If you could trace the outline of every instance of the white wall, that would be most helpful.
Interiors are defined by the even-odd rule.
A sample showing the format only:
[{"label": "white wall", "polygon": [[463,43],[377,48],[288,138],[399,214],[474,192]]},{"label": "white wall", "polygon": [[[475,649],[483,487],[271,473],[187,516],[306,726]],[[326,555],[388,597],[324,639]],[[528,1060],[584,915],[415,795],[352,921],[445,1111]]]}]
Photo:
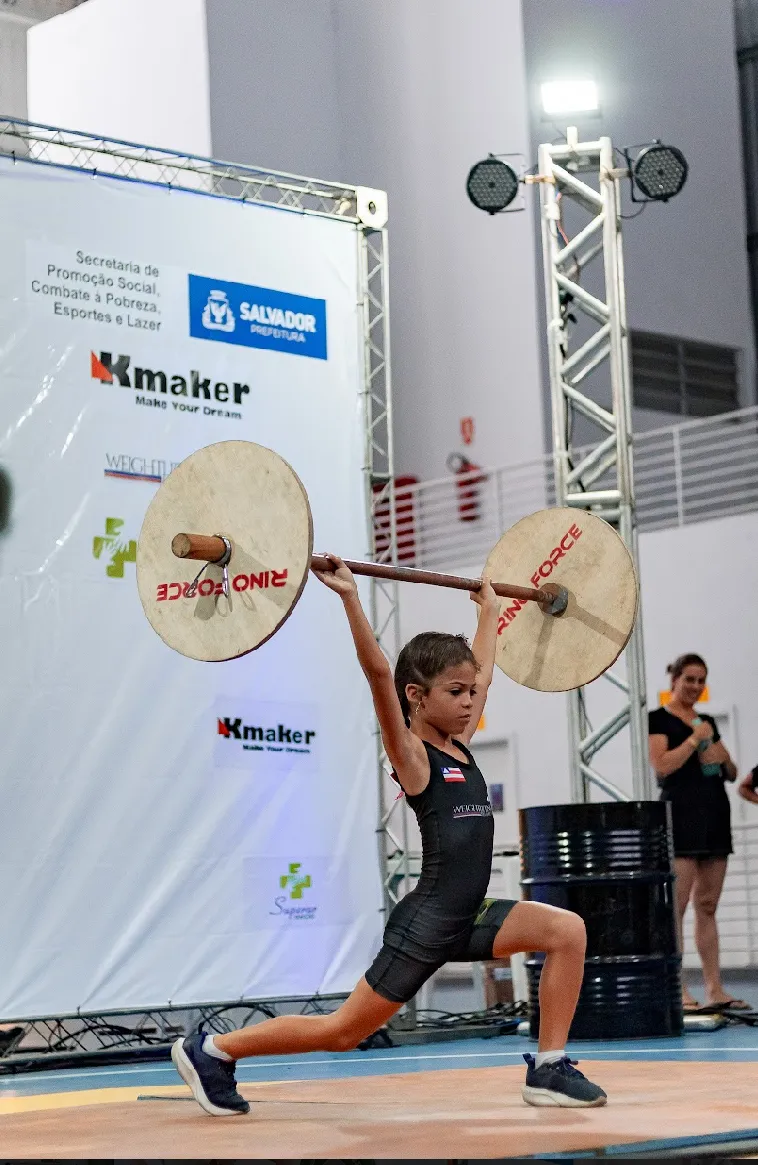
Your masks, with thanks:
[{"label": "white wall", "polygon": [[359,110],[358,122],[346,139],[344,168],[356,181],[383,186],[389,191],[390,216],[392,333],[397,467],[426,478],[444,475],[446,454],[460,448],[459,418],[473,415],[477,433],[469,454],[478,464],[496,464],[537,455],[543,448],[532,210],[491,217],[472,207],[464,190],[468,169],[491,150],[529,154],[520,0],[388,0],[376,5],[341,0],[337,7],[342,110]]},{"label": "white wall", "polygon": [[90,0],[76,9],[31,28],[28,35],[28,116],[31,121],[209,156],[210,152],[210,131],[205,0]]},{"label": "white wall", "polygon": [[350,176],[342,172],[343,118],[347,125],[354,111],[340,110],[337,91],[337,45],[332,0],[206,0],[213,152],[216,157],[329,180],[349,180]]},{"label": "white wall", "polygon": [[27,116],[26,71],[27,56],[26,51],[27,30],[32,22],[30,18],[0,9],[0,114],[25,120]]},{"label": "white wall", "polygon": [[235,160],[387,189],[390,207],[391,311],[397,469],[427,478],[444,474],[447,453],[460,448],[459,418],[474,415],[477,435],[469,455],[479,463],[497,463],[538,454],[543,448],[531,211],[492,219],[471,207],[464,190],[468,168],[492,149],[529,153],[520,0],[470,0],[464,9],[458,0],[385,0],[380,6],[339,0],[208,0],[213,153]]},{"label": "white wall", "polygon": [[[758,638],[758,612],[751,598],[758,588],[758,513],[747,514],[642,534],[640,538],[640,566],[648,707],[658,706],[658,693],[668,688],[667,665],[680,654],[692,651],[702,655],[708,664],[711,700],[706,710],[717,716],[728,716],[728,744],[743,775],[758,762],[758,718],[755,711],[758,693],[753,654]],[[598,769],[631,795],[632,789],[628,744],[624,732],[598,755]],[[618,703],[609,684],[600,678],[586,691],[592,723],[597,725]],[[732,596],[722,599],[725,588],[735,588]]]},{"label": "white wall", "polygon": [[[745,403],[754,403],[754,358],[749,293],[739,102],[732,5],[709,0],[523,0],[533,144],[548,141],[565,132],[565,118],[556,123],[540,119],[538,85],[543,80],[569,75],[588,75],[597,79],[603,112],[599,118],[571,118],[586,138],[609,133],[617,147],[659,139],[682,148],[691,169],[683,192],[667,205],[649,205],[641,216],[624,224],[624,236],[629,324],[634,328],[733,346],[745,352]],[[664,414],[640,414],[634,419],[637,429],[668,422]]]},{"label": "white wall", "polygon": [[758,642],[758,610],[754,597],[758,589],[758,514],[754,513],[642,535],[641,541],[641,566],[648,692],[651,705],[658,691],[667,686],[666,665],[682,652],[693,651],[703,656],[709,665],[710,713],[730,712],[735,724],[733,743],[742,774],[758,763],[758,680],[756,676],[755,649]]}]

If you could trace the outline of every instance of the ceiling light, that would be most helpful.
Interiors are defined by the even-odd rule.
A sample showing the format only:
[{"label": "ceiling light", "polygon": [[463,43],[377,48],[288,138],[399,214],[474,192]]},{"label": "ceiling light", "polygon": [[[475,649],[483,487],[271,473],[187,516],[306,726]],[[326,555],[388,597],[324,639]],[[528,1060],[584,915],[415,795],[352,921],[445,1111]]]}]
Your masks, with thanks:
[{"label": "ceiling light", "polygon": [[598,88],[595,82],[588,79],[562,79],[541,84],[541,101],[543,112],[549,115],[556,115],[585,112],[596,112],[599,108]]}]

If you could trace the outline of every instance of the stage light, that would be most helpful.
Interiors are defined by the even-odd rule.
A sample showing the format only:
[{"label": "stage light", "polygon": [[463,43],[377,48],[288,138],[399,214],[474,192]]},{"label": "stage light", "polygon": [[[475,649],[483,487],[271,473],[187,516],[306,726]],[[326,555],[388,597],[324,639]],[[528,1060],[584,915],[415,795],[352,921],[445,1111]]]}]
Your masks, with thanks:
[{"label": "stage light", "polygon": [[467,177],[466,188],[469,199],[478,208],[490,214],[495,214],[507,208],[516,197],[519,187],[519,177],[514,168],[492,155],[488,157],[472,166]]},{"label": "stage light", "polygon": [[685,184],[688,174],[688,163],[679,149],[659,142],[655,142],[641,150],[631,168],[632,180],[648,201],[667,201],[679,193]]},{"label": "stage light", "polygon": [[565,114],[597,112],[599,108],[598,88],[595,82],[588,79],[561,79],[541,84],[541,100],[543,113],[553,116]]}]

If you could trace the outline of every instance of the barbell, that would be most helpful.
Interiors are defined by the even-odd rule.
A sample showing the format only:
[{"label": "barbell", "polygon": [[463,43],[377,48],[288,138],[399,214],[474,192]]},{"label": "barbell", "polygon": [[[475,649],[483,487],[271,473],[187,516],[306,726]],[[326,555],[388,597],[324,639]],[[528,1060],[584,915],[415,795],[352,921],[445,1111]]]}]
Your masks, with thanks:
[{"label": "barbell", "polygon": [[[252,652],[273,636],[291,614],[302,593],[310,568],[332,570],[330,559],[313,553],[313,521],[306,490],[293,468],[277,453],[253,442],[233,440],[205,446],[182,461],[160,486],[146,512],[137,547],[137,579],[140,598],[149,623],[170,648],[201,662],[229,660]],[[633,561],[622,539],[606,522],[591,514],[559,506],[530,514],[504,533],[490,553],[483,573],[493,580],[508,574],[518,582],[492,582],[502,601],[499,615],[496,662],[516,682],[540,691],[564,691],[587,684],[611,667],[631,636],[638,607],[638,586]],[[481,580],[386,564],[346,560],[354,574],[473,591],[479,590]]]}]

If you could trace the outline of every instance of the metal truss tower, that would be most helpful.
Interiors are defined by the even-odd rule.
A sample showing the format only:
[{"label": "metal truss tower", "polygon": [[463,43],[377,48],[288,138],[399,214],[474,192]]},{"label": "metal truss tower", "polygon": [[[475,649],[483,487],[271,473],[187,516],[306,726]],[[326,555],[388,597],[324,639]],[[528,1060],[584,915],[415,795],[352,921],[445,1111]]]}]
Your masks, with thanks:
[{"label": "metal truss tower", "polygon": [[[614,167],[614,152],[610,138],[580,143],[575,129],[568,129],[565,143],[540,145],[537,182],[540,187],[556,504],[590,511],[616,527],[638,567],[638,553],[632,454],[631,382],[623,266],[619,181],[628,171]],[[572,801],[588,801],[593,784],[618,801],[629,798],[594,767],[597,753],[624,729],[629,728],[633,798],[648,799],[654,795],[647,755],[646,695],[641,621],[640,617],[624,654],[625,675],[611,669],[603,678],[620,693],[621,705],[594,728],[590,727],[584,688],[568,693]],[[574,434],[580,426],[595,438],[579,447],[574,445]],[[610,381],[601,377],[598,389],[593,374],[604,365]],[[596,295],[581,285],[586,272]]]}]

